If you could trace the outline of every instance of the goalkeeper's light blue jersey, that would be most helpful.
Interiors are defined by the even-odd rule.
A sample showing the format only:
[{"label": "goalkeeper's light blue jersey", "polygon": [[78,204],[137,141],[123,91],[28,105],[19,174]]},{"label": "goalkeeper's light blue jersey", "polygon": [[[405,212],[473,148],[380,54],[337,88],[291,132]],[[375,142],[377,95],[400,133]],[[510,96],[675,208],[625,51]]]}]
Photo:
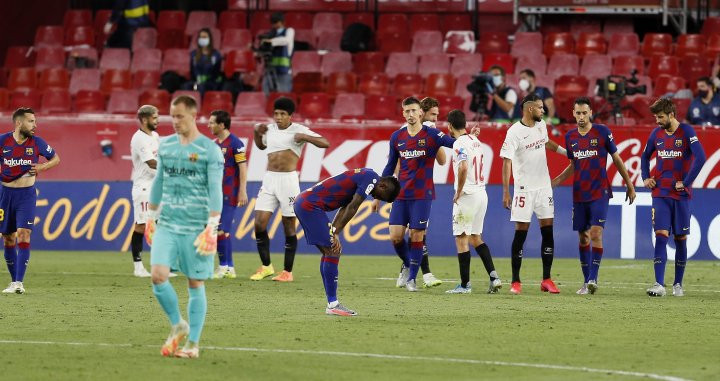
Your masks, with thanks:
[{"label": "goalkeeper's light blue jersey", "polygon": [[204,228],[207,222],[210,211],[220,212],[222,207],[222,179],[224,159],[218,146],[210,139],[202,135],[187,145],[180,144],[179,136],[175,134],[164,138],[160,142],[158,152],[157,174],[154,180],[150,196],[150,204],[161,205],[161,210],[158,225],[178,234],[195,234]]}]

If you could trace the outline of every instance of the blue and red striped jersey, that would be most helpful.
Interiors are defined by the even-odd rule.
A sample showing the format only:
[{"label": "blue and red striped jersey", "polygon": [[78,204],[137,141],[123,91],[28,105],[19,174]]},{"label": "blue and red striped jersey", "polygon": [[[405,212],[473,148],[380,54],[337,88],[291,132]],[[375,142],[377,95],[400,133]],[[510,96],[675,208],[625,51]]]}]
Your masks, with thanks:
[{"label": "blue and red striped jersey", "polygon": [[335,176],[326,179],[301,193],[298,197],[302,208],[309,211],[318,209],[326,211],[331,211],[348,205],[356,194],[366,198],[368,197],[380,178],[376,172],[369,168],[360,168],[349,170]]},{"label": "blue and red striped jersey", "polygon": [[565,137],[565,144],[568,158],[573,162],[573,202],[586,202],[604,198],[612,198],[611,184],[606,171],[608,154],[613,155],[617,150],[612,134],[607,126],[593,123],[591,128],[585,135],[581,134],[577,128],[568,132]]},{"label": "blue and red striped jersey", "polygon": [[55,156],[55,152],[41,137],[33,136],[25,140],[22,144],[18,144],[13,136],[13,132],[9,132],[4,134],[0,135],[0,142],[2,145],[2,182],[11,182],[23,176],[31,169],[31,165],[37,163],[40,156],[45,157],[48,161]]},{"label": "blue and red striped jersey", "polygon": [[244,144],[238,137],[231,133],[228,137],[221,142],[216,139],[215,140],[221,150],[225,161],[224,165],[222,187],[224,204],[234,206],[238,204],[239,183],[238,172],[238,164],[246,162],[246,149]]},{"label": "blue and red striped jersey", "polygon": [[391,135],[388,162],[381,176],[391,176],[395,169],[397,161],[400,160],[400,168],[398,179],[401,185],[401,191],[397,198],[401,200],[434,199],[435,195],[433,176],[434,162],[438,150],[442,146],[451,148],[456,140],[435,128],[424,125],[414,137],[409,134],[407,126],[396,131]]}]

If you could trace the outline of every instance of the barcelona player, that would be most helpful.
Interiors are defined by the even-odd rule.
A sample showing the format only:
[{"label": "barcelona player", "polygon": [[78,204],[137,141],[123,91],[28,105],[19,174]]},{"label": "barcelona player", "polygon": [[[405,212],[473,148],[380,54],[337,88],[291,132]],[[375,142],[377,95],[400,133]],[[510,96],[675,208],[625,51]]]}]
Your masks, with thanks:
[{"label": "barcelona player", "polygon": [[[294,205],[295,214],[303,228],[308,244],[317,246],[322,254],[320,269],[327,298],[326,315],[355,316],[356,312],[345,307],[339,303],[337,296],[338,266],[342,248],[339,239],[339,234],[356,213],[360,205],[369,196],[387,202],[393,202],[399,193],[401,188],[397,179],[391,176],[381,178],[370,168],[361,168],[347,171],[323,181],[306,190],[296,197]],[[326,212],[339,209],[331,223],[327,217]]]},{"label": "barcelona player", "polygon": [[[654,261],[655,283],[646,291],[649,296],[666,296],[664,277],[667,258],[667,244],[671,231],[674,237],[676,247],[675,258],[675,276],[672,289],[674,296],[684,296],[682,284],[687,257],[687,236],[690,232],[690,218],[689,201],[692,195],[691,186],[705,162],[706,156],[703,148],[692,126],[679,122],[675,116],[675,106],[670,99],[660,98],[650,108],[659,126],[651,132],[641,158],[641,167],[644,184],[647,188],[652,189],[652,220],[655,233],[655,244]],[[650,158],[656,151],[656,165],[651,173],[650,169]]]}]

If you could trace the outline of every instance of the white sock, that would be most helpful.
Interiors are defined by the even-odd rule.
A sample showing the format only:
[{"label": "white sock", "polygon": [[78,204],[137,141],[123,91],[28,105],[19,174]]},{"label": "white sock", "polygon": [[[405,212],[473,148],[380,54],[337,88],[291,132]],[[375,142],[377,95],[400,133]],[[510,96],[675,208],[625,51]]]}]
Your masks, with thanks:
[{"label": "white sock", "polygon": [[336,301],[329,303],[328,304],[328,308],[333,308],[338,306],[339,305],[339,301],[337,299]]},{"label": "white sock", "polygon": [[142,261],[137,261],[139,262],[134,262],[134,266],[136,271],[142,269],[144,269],[144,266]]}]

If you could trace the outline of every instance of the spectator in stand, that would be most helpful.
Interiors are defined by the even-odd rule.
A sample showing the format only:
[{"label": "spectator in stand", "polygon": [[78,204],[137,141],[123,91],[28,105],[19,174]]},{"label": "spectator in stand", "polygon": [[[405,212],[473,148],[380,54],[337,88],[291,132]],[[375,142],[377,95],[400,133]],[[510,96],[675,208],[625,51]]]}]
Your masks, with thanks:
[{"label": "spectator in stand", "polygon": [[266,37],[260,41],[264,44],[270,44],[271,48],[271,55],[268,61],[263,78],[262,85],[263,91],[267,94],[270,92],[292,92],[292,79],[291,64],[294,47],[294,36],[295,32],[293,28],[286,28],[284,22],[284,13],[277,12],[271,15],[271,19],[272,29]]},{"label": "spectator in stand", "polygon": [[493,121],[509,121],[518,98],[517,94],[514,89],[506,85],[505,79],[506,81],[505,70],[500,66],[494,65],[490,67],[489,72],[493,80],[494,90],[492,97],[491,106],[487,113],[488,117]]},{"label": "spectator in stand", "polygon": [[[555,115],[555,108],[553,95],[548,88],[536,85],[536,79],[534,71],[530,69],[525,69],[520,72],[520,78],[518,85],[520,92],[519,97],[522,98],[530,94],[535,94],[543,100],[546,123],[548,126],[552,126]],[[513,119],[522,119],[522,108],[520,104],[516,104],[513,113]],[[558,136],[560,132],[553,128],[552,134]]]},{"label": "spectator in stand", "polygon": [[693,99],[689,107],[687,114],[687,118],[690,124],[697,125],[720,125],[720,95],[717,93],[712,80],[708,77],[702,77],[697,80],[698,96]]},{"label": "spectator in stand", "polygon": [[137,28],[150,26],[149,9],[148,0],[115,0],[113,4],[113,9],[110,18],[103,28],[105,35],[110,34],[115,23],[117,25],[116,29],[108,38],[106,42],[106,47],[119,48],[125,48],[129,49],[132,45],[133,35]]},{"label": "spectator in stand", "polygon": [[211,31],[207,27],[198,31],[197,40],[198,49],[193,50],[190,54],[190,80],[183,85],[183,89],[199,91],[202,95],[207,91],[214,91],[222,89],[224,79],[222,71],[222,56],[220,52],[214,48]]}]

